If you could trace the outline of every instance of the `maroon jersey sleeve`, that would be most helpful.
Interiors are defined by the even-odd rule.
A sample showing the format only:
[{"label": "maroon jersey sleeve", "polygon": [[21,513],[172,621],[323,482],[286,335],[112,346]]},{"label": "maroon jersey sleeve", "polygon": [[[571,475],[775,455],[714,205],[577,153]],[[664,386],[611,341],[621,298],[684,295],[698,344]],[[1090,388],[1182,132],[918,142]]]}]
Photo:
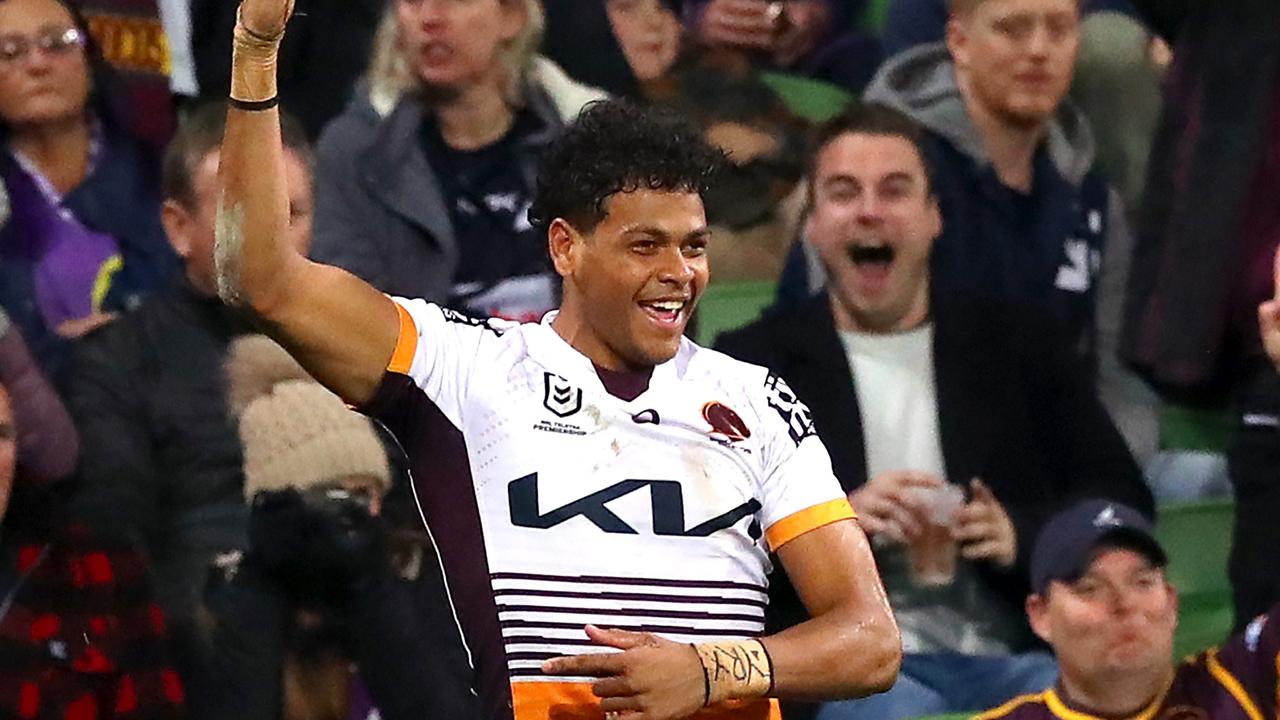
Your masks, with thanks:
[{"label": "maroon jersey sleeve", "polygon": [[1275,605],[1269,612],[1254,619],[1243,632],[1232,637],[1215,653],[1208,653],[1207,666],[1218,681],[1240,700],[1238,693],[1243,693],[1264,718],[1276,718],[1279,691],[1277,666],[1280,661],[1280,605]]}]

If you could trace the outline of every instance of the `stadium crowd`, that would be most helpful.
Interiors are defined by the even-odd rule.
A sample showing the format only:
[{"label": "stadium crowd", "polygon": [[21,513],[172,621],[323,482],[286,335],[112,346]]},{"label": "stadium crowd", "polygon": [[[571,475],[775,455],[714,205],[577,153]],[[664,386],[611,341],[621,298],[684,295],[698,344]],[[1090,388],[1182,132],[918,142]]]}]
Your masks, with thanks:
[{"label": "stadium crowd", "polygon": [[[564,147],[626,146],[600,164],[635,174],[594,200],[601,218],[621,195],[696,189],[710,234],[703,248],[712,279],[687,335],[727,356],[769,368],[769,406],[785,414],[795,447],[816,431],[839,489],[858,517],[902,646],[892,686],[869,681],[853,698],[783,697],[784,718],[894,720],[952,714],[999,718],[1277,718],[1280,714],[1280,552],[1280,320],[1280,1],[1262,0],[298,0],[276,66],[281,114],[283,245],[399,299],[401,326],[441,321],[485,328],[489,316],[533,326],[558,307],[606,292],[580,278],[546,178],[589,185],[592,172],[564,166]],[[509,644],[519,627],[550,627],[545,585],[502,585],[478,603],[456,563],[469,543],[487,575],[496,564],[465,520],[478,501],[431,484],[470,461],[481,505],[483,449],[464,456],[443,422],[420,456],[403,429],[438,422],[428,410],[392,411],[382,390],[347,404],[295,363],[319,343],[273,342],[287,322],[227,300],[227,96],[236,92],[232,37],[245,31],[237,0],[0,0],[0,719],[378,720],[630,717],[589,707],[492,695],[473,618],[489,616]],[[785,502],[763,490],[733,523],[772,571],[757,600],[741,601],[727,580],[697,601],[739,604],[689,612],[660,587],[583,591],[575,602],[643,623],[610,629],[557,626],[570,645],[634,648],[628,628],[681,638],[676,617],[729,637],[796,632],[815,611],[814,568],[785,556],[773,506],[824,491],[791,476]],[[647,480],[655,517],[630,526],[631,488],[597,501],[536,486],[530,522],[659,534],[660,480]],[[1173,664],[1180,608],[1172,568],[1191,562],[1223,574],[1222,615],[1184,663]],[[1230,556],[1184,558],[1161,532],[1164,519],[1189,508],[1227,508]],[[774,455],[748,410],[712,402],[699,411],[713,440]],[[546,371],[539,428],[574,436],[585,391]],[[607,132],[610,107],[693,130],[686,144],[665,148]],[[545,646],[507,645],[503,673],[558,672]],[[600,392],[633,402],[650,382],[594,363]],[[385,367],[426,374],[425,336]],[[706,157],[706,188],[662,175]],[[646,557],[618,555],[615,574],[635,578]],[[778,717],[749,703],[710,717]],[[651,171],[638,164],[661,150],[678,158]],[[646,409],[630,419],[659,426],[659,412]],[[705,277],[690,270],[695,301]]]}]

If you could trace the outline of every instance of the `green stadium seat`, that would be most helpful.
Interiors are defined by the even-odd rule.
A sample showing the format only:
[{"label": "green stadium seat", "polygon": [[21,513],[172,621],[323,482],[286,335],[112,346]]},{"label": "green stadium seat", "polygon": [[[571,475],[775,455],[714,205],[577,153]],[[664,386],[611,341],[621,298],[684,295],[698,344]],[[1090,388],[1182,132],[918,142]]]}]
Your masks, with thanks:
[{"label": "green stadium seat", "polygon": [[695,339],[700,345],[709,346],[721,332],[736,329],[752,322],[760,316],[764,310],[772,304],[776,290],[776,284],[772,282],[755,282],[751,281],[718,283],[713,281],[704,292],[698,303]]},{"label": "green stadium seat", "polygon": [[1208,501],[1165,505],[1158,509],[1156,535],[1169,556],[1168,577],[1180,595],[1179,625],[1175,638],[1175,656],[1179,659],[1219,644],[1227,638],[1231,630],[1233,615],[1232,596],[1227,574],[1227,565],[1233,529],[1234,507],[1232,501]]},{"label": "green stadium seat", "polygon": [[875,35],[879,36],[885,25],[888,9],[893,0],[869,0],[862,17],[857,20],[858,28]]},{"label": "green stadium seat", "polygon": [[811,122],[821,122],[837,114],[853,99],[852,95],[841,87],[821,81],[796,75],[774,72],[760,72],[759,79],[779,95],[792,113]]},{"label": "green stadium seat", "polygon": [[1231,439],[1233,427],[1231,414],[1225,410],[1195,408],[1167,403],[1160,408],[1160,444],[1163,449],[1215,452],[1225,453]]}]

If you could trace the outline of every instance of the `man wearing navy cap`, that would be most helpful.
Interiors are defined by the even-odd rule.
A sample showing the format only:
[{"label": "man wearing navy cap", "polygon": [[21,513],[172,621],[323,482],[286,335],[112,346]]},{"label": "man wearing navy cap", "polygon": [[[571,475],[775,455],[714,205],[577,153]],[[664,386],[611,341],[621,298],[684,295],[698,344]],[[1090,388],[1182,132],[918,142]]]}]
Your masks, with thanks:
[{"label": "man wearing navy cap", "polygon": [[1136,718],[1156,720],[1274,720],[1277,716],[1277,669],[1280,657],[1280,607],[1254,620],[1242,634],[1175,666],[1172,659],[1173,637],[1177,622],[1178,595],[1165,576],[1166,556],[1143,515],[1123,504],[1090,499],[1053,517],[1039,536],[1031,560],[1032,594],[1025,604],[1033,631],[1054,648],[1061,672],[1055,686],[1041,693],[1024,696],[979,716],[976,720],[1094,720],[1098,718]]}]

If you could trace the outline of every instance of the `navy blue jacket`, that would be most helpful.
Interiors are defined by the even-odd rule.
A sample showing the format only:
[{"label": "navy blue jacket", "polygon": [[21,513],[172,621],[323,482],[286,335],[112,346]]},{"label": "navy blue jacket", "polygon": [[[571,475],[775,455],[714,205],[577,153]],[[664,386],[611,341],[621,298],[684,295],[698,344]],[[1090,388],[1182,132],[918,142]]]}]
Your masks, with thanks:
[{"label": "navy blue jacket", "polygon": [[979,165],[944,139],[931,135],[935,187],[945,220],[943,232],[934,245],[931,261],[932,276],[940,289],[987,295],[1042,307],[1061,325],[1062,336],[1084,359],[1095,356],[1095,282],[1105,244],[1109,207],[1109,187],[1096,171],[1089,171],[1077,185],[1062,177],[1043,150],[1036,155],[1032,195],[1022,198],[1001,183],[991,165]]},{"label": "navy blue jacket", "polygon": [[[1046,311],[1061,326],[1059,337],[1083,359],[1096,360],[1096,299],[1103,254],[1110,235],[1128,231],[1116,219],[1109,186],[1094,167],[1094,141],[1086,119],[1070,102],[1064,102],[1046,126],[1044,139],[1034,158],[1031,194],[1022,194],[1003,185],[986,155],[985,142],[970,119],[954,75],[954,68],[945,46],[929,45],[909,50],[886,63],[868,89],[865,100],[887,105],[908,115],[926,129],[928,161],[942,212],[943,229],[933,246],[931,264],[933,281],[940,290],[984,295]],[[784,276],[778,299],[802,297],[821,284],[805,278],[799,293],[794,286],[802,263],[792,262]]]}]

